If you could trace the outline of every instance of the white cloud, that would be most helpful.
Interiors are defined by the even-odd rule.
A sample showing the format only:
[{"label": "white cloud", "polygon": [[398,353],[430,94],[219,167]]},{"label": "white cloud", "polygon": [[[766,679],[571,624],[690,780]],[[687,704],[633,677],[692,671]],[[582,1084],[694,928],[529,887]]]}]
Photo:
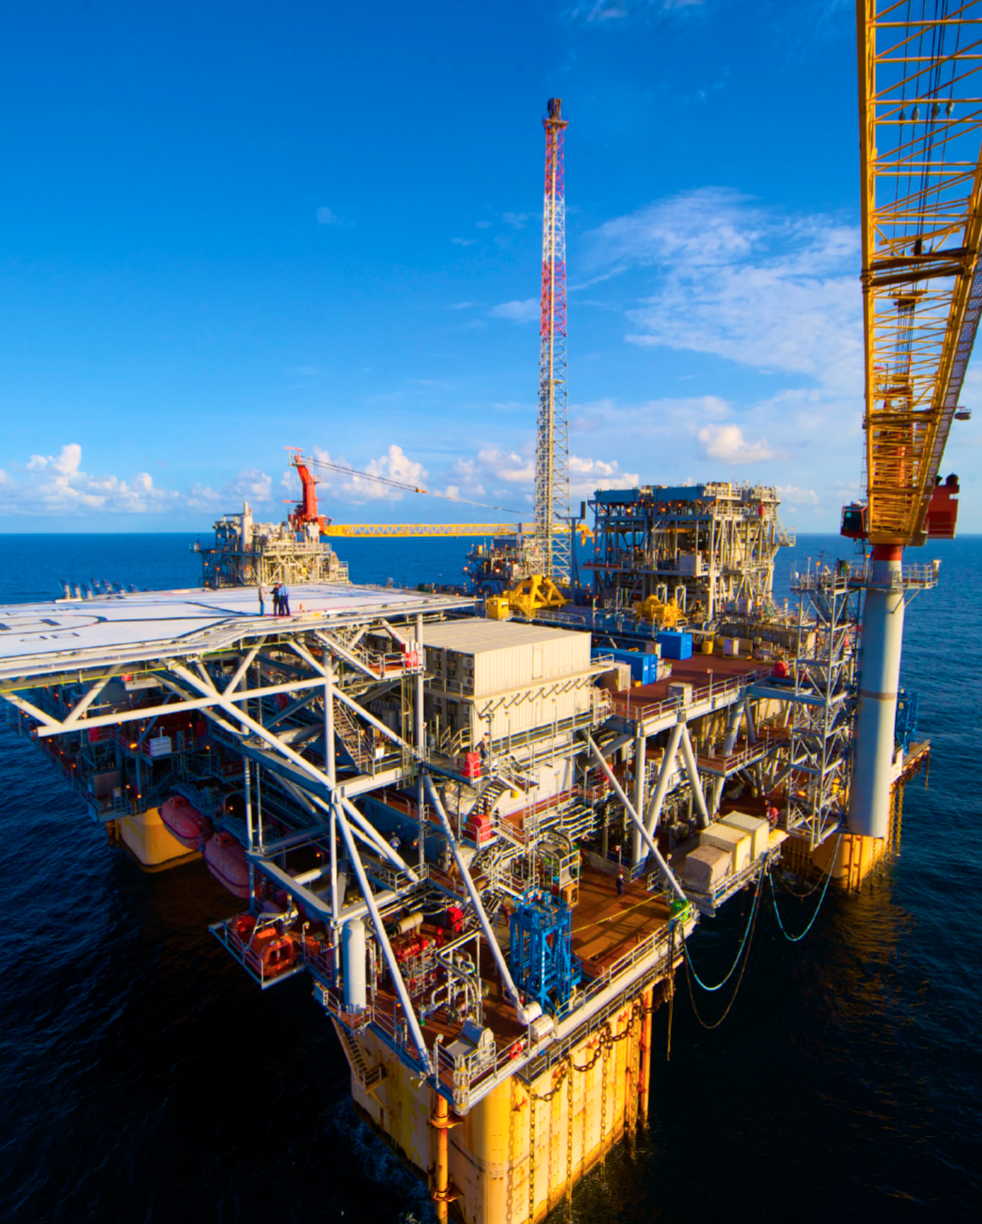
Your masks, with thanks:
[{"label": "white cloud", "polygon": [[316,214],[316,218],[319,224],[326,225],[341,225],[342,221],[332,209],[325,206],[317,207]]},{"label": "white cloud", "polygon": [[[192,509],[213,512],[234,512],[247,500],[253,509],[274,503],[271,476],[257,469],[250,468],[242,470],[217,489],[197,482],[185,496],[185,504]],[[293,492],[293,483],[290,479],[294,469],[284,472],[280,484],[283,489]]]},{"label": "white cloud", "polygon": [[639,473],[622,472],[617,461],[607,461],[579,456],[571,454],[569,462],[570,488],[570,496],[572,501],[588,499],[597,489],[630,488],[636,487],[640,484]]},{"label": "white cloud", "polygon": [[569,16],[572,20],[592,24],[602,23],[620,26],[639,20],[658,16],[663,13],[701,7],[705,0],[579,0],[569,11]]},{"label": "white cloud", "polygon": [[531,485],[534,481],[535,472],[534,453],[530,448],[526,448],[526,454],[521,454],[516,451],[503,451],[495,447],[488,447],[479,451],[476,460],[477,469],[487,471],[492,479],[514,485],[518,484]]},{"label": "white cloud", "polygon": [[819,497],[813,489],[804,489],[793,486],[777,486],[777,487],[777,492],[782,502],[794,507],[803,506],[817,506],[819,502]]},{"label": "white cloud", "polygon": [[[535,452],[533,439],[529,439],[522,448],[507,450],[491,446],[481,449],[474,458],[458,458],[453,467],[453,475],[460,482],[456,493],[472,497],[484,494],[499,497],[511,496],[520,491],[526,504],[533,500],[535,473]],[[638,474],[622,472],[617,462],[571,454],[569,462],[570,496],[575,501],[589,497],[598,488],[634,487],[638,482]]]},{"label": "white cloud", "polygon": [[451,239],[451,243],[464,247],[476,244],[477,239],[469,238],[455,237]]},{"label": "white cloud", "polygon": [[698,437],[707,457],[737,464],[760,462],[778,457],[778,453],[769,447],[765,439],[749,442],[744,438],[742,428],[734,423],[725,425],[708,425],[699,430]]},{"label": "white cloud", "polygon": [[[399,445],[391,444],[383,455],[366,463],[363,469],[365,475],[336,473],[321,469],[317,471],[318,482],[338,496],[357,504],[377,500],[398,501],[403,499],[404,493],[409,491],[391,487],[370,477],[383,477],[420,488],[426,485],[428,474],[421,463],[411,460]],[[343,456],[332,457],[329,451],[315,447],[315,457],[325,463],[337,463],[342,466],[350,466]]]},{"label": "white cloud", "polygon": [[529,218],[529,214],[524,213],[506,212],[501,215],[504,223],[514,229],[523,229]]},{"label": "white cloud", "polygon": [[540,303],[538,299],[504,302],[491,308],[488,312],[488,317],[506,319],[519,323],[525,323],[537,320],[540,314]]},{"label": "white cloud", "polygon": [[630,343],[713,354],[756,369],[807,375],[837,392],[855,393],[860,388],[863,357],[858,232],[853,228],[822,214],[786,215],[760,206],[736,192],[721,188],[705,188],[671,197],[599,227],[589,237],[588,265],[596,282],[634,269],[652,269],[654,292],[628,314]]},{"label": "white cloud", "polygon": [[33,454],[23,467],[26,476],[20,478],[8,471],[0,473],[0,513],[18,515],[84,515],[105,512],[143,513],[167,511],[176,507],[182,497],[178,492],[157,487],[149,473],[140,471],[127,480],[113,475],[97,476],[86,473],[81,467],[82,451],[80,444],[69,443],[62,446],[57,455]]}]

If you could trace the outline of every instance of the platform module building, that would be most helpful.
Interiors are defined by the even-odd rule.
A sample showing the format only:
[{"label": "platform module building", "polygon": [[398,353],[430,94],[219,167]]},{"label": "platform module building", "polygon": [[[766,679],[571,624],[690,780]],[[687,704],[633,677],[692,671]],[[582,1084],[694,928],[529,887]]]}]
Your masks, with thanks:
[{"label": "platform module building", "polygon": [[344,583],[348,581],[348,568],[328,542],[322,539],[318,520],[295,523],[292,518],[284,523],[255,523],[249,503],[244,503],[242,512],[223,515],[214,525],[214,542],[209,545],[197,544],[194,549],[201,554],[203,585],[214,589],[237,586],[263,584],[267,589],[277,582],[292,585],[304,583]]},{"label": "platform module building", "polygon": [[673,598],[685,616],[696,623],[710,623],[726,610],[748,612],[767,604],[771,597],[775,556],[780,546],[793,543],[793,534],[784,529],[778,516],[779,498],[773,487],[727,482],[713,482],[688,486],[648,486],[625,490],[598,490],[589,504],[595,515],[595,556],[582,567],[593,576],[593,596],[599,609],[627,613],[651,598],[665,605]]}]

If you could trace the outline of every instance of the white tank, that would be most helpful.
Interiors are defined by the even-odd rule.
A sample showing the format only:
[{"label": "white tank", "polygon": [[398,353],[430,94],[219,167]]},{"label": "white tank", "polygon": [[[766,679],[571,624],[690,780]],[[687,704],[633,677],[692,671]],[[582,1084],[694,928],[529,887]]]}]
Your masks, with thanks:
[{"label": "white tank", "polygon": [[366,969],[366,936],[364,924],[361,919],[352,919],[345,923],[343,930],[343,952],[344,998],[346,1010],[350,1012],[365,1008],[367,1004]]}]

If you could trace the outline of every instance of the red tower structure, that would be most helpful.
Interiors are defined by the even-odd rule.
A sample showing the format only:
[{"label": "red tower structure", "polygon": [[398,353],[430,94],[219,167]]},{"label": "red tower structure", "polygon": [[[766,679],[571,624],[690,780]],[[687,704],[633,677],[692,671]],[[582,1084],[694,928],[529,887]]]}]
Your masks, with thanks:
[{"label": "red tower structure", "polygon": [[560,583],[570,581],[571,544],[569,532],[561,529],[568,524],[570,509],[566,351],[567,329],[564,174],[564,132],[568,122],[562,118],[560,98],[548,99],[548,116],[543,121],[546,137],[546,150],[540,326],[539,406],[537,435],[534,515],[536,550],[535,568]]}]

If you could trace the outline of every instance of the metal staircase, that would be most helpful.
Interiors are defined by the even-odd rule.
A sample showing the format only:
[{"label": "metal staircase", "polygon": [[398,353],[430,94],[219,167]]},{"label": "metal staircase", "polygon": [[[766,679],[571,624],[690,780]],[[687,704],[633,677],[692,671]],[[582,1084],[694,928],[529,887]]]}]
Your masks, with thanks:
[{"label": "metal staircase", "polygon": [[373,1068],[369,1068],[365,1060],[361,1046],[356,1037],[351,1034],[343,1024],[337,1022],[335,1026],[338,1032],[352,1069],[368,1093],[373,1094],[388,1076],[384,1066],[380,1064]]},{"label": "metal staircase", "polygon": [[371,742],[359,725],[356,719],[345,704],[334,698],[334,726],[336,734],[355,767],[361,773],[370,772],[373,764]]}]

